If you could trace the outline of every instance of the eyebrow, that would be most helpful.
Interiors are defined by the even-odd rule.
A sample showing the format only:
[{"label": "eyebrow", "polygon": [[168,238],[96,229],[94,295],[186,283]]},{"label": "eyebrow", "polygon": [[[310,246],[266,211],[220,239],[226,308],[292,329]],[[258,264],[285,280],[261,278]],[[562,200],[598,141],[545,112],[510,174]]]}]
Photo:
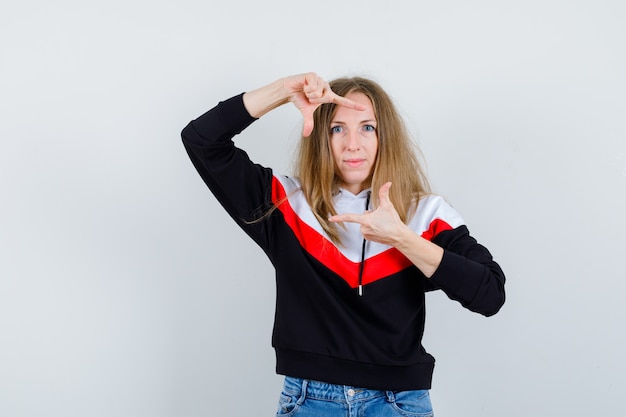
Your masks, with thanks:
[{"label": "eyebrow", "polygon": [[[366,119],[368,120],[363,120],[358,123],[376,123],[378,122],[374,119]],[[347,123],[339,120],[331,120],[331,123],[340,124],[346,125],[345,124]]]}]

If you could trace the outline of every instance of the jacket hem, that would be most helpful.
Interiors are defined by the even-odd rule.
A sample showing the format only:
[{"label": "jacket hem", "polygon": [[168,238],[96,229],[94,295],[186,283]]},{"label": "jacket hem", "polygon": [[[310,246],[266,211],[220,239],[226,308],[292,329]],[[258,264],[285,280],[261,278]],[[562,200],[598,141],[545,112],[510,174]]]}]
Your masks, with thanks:
[{"label": "jacket hem", "polygon": [[422,390],[431,388],[434,365],[434,358],[426,353],[425,362],[401,366],[383,365],[345,360],[315,354],[284,349],[276,349],[276,372],[282,375],[319,381],[333,384],[348,385],[367,389],[390,390]]}]

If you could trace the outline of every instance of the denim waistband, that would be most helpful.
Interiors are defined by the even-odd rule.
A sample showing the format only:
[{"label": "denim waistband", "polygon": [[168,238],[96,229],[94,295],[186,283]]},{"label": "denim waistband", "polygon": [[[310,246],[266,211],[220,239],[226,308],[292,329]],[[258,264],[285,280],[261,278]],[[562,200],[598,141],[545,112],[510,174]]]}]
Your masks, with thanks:
[{"label": "denim waistband", "polygon": [[343,402],[350,402],[386,396],[392,402],[394,398],[393,391],[375,390],[362,388],[346,385],[338,385],[312,380],[290,377],[285,377],[284,386],[285,391],[298,395],[304,393],[303,397],[321,400]]}]

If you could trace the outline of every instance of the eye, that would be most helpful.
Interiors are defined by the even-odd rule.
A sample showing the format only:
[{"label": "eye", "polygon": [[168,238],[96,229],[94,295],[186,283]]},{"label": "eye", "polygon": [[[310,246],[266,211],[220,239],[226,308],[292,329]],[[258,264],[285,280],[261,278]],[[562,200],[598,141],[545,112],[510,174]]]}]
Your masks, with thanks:
[{"label": "eye", "polygon": [[342,132],[343,130],[344,129],[340,126],[335,126],[331,127],[331,134],[337,134]]},{"label": "eye", "polygon": [[376,130],[375,126],[374,126],[370,124],[366,124],[368,125],[364,125],[362,129],[366,132],[374,132]]}]

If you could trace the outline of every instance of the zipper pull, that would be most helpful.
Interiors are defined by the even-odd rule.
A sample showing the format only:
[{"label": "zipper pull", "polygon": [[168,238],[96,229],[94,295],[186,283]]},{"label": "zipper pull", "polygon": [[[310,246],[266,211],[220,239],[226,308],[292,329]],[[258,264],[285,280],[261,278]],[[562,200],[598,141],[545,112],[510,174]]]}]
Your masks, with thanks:
[{"label": "zipper pull", "polygon": [[362,296],[363,292],[363,288],[361,284],[359,284],[358,290],[359,296]]}]

